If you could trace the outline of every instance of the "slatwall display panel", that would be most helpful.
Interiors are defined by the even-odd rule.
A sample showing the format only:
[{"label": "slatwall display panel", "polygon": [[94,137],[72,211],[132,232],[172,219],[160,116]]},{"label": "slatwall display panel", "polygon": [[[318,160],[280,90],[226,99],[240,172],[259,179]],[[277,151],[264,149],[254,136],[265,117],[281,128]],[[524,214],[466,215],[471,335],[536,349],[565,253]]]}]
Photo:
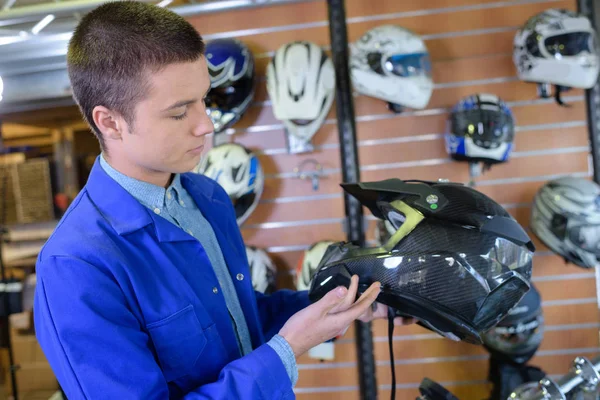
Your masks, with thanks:
[{"label": "slatwall display panel", "polygon": [[[354,41],[370,28],[387,23],[398,24],[413,30],[424,37],[431,56],[435,89],[427,109],[395,115],[388,111],[384,102],[359,95],[354,97],[362,181],[391,178],[436,180],[442,178],[467,183],[470,179],[467,165],[451,161],[445,152],[443,139],[449,108],[464,96],[479,92],[493,93],[508,101],[517,123],[516,149],[509,163],[494,168],[475,179],[475,187],[502,204],[527,228],[529,221],[530,205],[536,190],[547,180],[562,175],[591,177],[584,96],[582,90],[570,90],[563,97],[572,107],[560,108],[551,100],[537,99],[535,85],[519,82],[512,61],[512,41],[516,30],[529,17],[548,8],[577,9],[575,0],[530,0],[496,1],[473,0],[383,1],[346,0],[349,41]],[[306,154],[288,155],[282,125],[274,118],[266,90],[264,75],[267,64],[277,48],[290,40],[312,40],[329,52],[329,38],[326,1],[309,1],[301,3],[191,17],[191,21],[206,39],[236,37],[248,44],[256,58],[259,79],[255,101],[243,119],[230,130],[231,140],[245,145],[258,153],[266,174],[265,189],[260,204],[242,229],[246,243],[266,248],[275,259],[286,283],[290,284],[293,271],[305,248],[317,240],[345,240],[341,223],[344,216],[338,139],[334,104],[324,124],[313,139],[316,151]],[[566,264],[535,239],[537,247],[533,279],[542,296],[546,327],[544,342],[532,362],[553,376],[565,373],[574,357],[580,355],[591,357],[598,354],[598,307],[594,272]],[[479,399],[488,397],[491,387],[487,380],[488,360],[483,347],[449,341],[418,326],[395,328],[394,337],[398,399],[415,399],[421,379],[426,376],[441,383],[462,399]],[[352,327],[335,345],[335,360],[322,362],[304,355],[299,361],[300,374],[296,392],[299,399],[359,399],[354,331]],[[386,321],[373,323],[374,345],[380,398],[389,398],[391,384]],[[294,168],[307,159],[317,160],[323,166],[324,176],[314,192],[310,182],[294,179]],[[367,241],[373,244],[375,221],[366,209]]]}]

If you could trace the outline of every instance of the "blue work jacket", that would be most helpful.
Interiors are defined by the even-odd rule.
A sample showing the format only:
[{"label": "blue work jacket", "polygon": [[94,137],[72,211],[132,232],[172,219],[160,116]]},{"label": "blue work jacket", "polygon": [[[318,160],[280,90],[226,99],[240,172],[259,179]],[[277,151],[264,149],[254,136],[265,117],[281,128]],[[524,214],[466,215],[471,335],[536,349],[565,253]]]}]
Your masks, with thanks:
[{"label": "blue work jacket", "polygon": [[268,296],[253,290],[244,244],[229,196],[216,182],[204,176],[191,173],[182,174],[181,182],[213,227],[227,264],[248,325],[254,351],[241,358],[228,310],[214,271],[202,246],[194,237],[146,208],[104,172],[97,159],[86,185],[74,200],[40,253],[38,258],[34,318],[37,338],[59,382],[69,399],[295,399],[291,383],[280,357],[266,342],[277,333],[290,316],[309,304],[307,292],[280,290]]}]

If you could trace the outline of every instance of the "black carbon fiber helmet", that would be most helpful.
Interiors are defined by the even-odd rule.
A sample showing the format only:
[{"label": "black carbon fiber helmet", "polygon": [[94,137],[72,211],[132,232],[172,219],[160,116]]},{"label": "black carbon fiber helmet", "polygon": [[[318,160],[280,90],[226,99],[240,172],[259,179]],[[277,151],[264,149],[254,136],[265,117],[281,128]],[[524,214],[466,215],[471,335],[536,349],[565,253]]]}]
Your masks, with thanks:
[{"label": "black carbon fiber helmet", "polygon": [[331,245],[325,253],[310,288],[310,297],[314,302],[338,285],[348,286],[352,275],[359,275],[359,292],[378,280],[381,284],[381,293],[376,300],[397,310],[399,315],[415,317],[421,325],[446,337],[471,343],[482,344],[481,333],[495,326],[523,297],[529,290],[534,246],[526,232],[498,203],[472,188],[455,183],[392,179],[384,181],[341,185],[345,191],[356,198],[378,218],[388,220],[397,231],[380,247],[364,248],[351,243],[339,242]]}]

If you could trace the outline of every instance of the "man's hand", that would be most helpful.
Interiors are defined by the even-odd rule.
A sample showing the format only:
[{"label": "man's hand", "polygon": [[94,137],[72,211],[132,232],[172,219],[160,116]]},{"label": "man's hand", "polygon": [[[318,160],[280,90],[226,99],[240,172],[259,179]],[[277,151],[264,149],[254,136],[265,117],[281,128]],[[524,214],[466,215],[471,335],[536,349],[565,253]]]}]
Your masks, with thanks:
[{"label": "man's hand", "polygon": [[282,328],[279,333],[290,345],[297,358],[313,347],[329,340],[344,333],[352,322],[368,312],[380,292],[380,283],[375,281],[355,302],[358,286],[358,277],[353,275],[349,289],[340,286],[326,294],[322,299],[298,312],[291,317]]},{"label": "man's hand", "polygon": [[[376,319],[388,319],[388,306],[377,302],[374,302],[371,307],[366,310],[358,319],[363,322],[370,322]],[[348,295],[342,302],[333,308],[332,312],[338,312],[346,309],[352,305],[352,299]],[[394,325],[398,326],[414,324],[417,321],[413,318],[396,317],[394,320]],[[357,275],[352,275],[350,288],[358,287],[359,279]]]}]

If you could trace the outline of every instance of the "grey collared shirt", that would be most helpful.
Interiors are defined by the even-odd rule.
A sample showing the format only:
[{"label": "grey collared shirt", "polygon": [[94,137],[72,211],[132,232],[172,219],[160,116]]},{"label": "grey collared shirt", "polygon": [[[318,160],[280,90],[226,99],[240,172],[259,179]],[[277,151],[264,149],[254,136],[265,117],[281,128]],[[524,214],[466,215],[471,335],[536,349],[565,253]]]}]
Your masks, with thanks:
[{"label": "grey collared shirt", "polygon": [[[213,229],[181,183],[179,174],[175,174],[172,182],[167,189],[129,177],[112,168],[101,154],[100,163],[107,174],[111,177],[143,205],[156,214],[166,219],[198,240],[202,245],[214,270],[227,305],[242,356],[253,351],[248,327],[224,258]],[[294,387],[297,381],[298,375],[295,357],[291,348],[285,339],[276,334],[268,343],[279,354]]]}]

